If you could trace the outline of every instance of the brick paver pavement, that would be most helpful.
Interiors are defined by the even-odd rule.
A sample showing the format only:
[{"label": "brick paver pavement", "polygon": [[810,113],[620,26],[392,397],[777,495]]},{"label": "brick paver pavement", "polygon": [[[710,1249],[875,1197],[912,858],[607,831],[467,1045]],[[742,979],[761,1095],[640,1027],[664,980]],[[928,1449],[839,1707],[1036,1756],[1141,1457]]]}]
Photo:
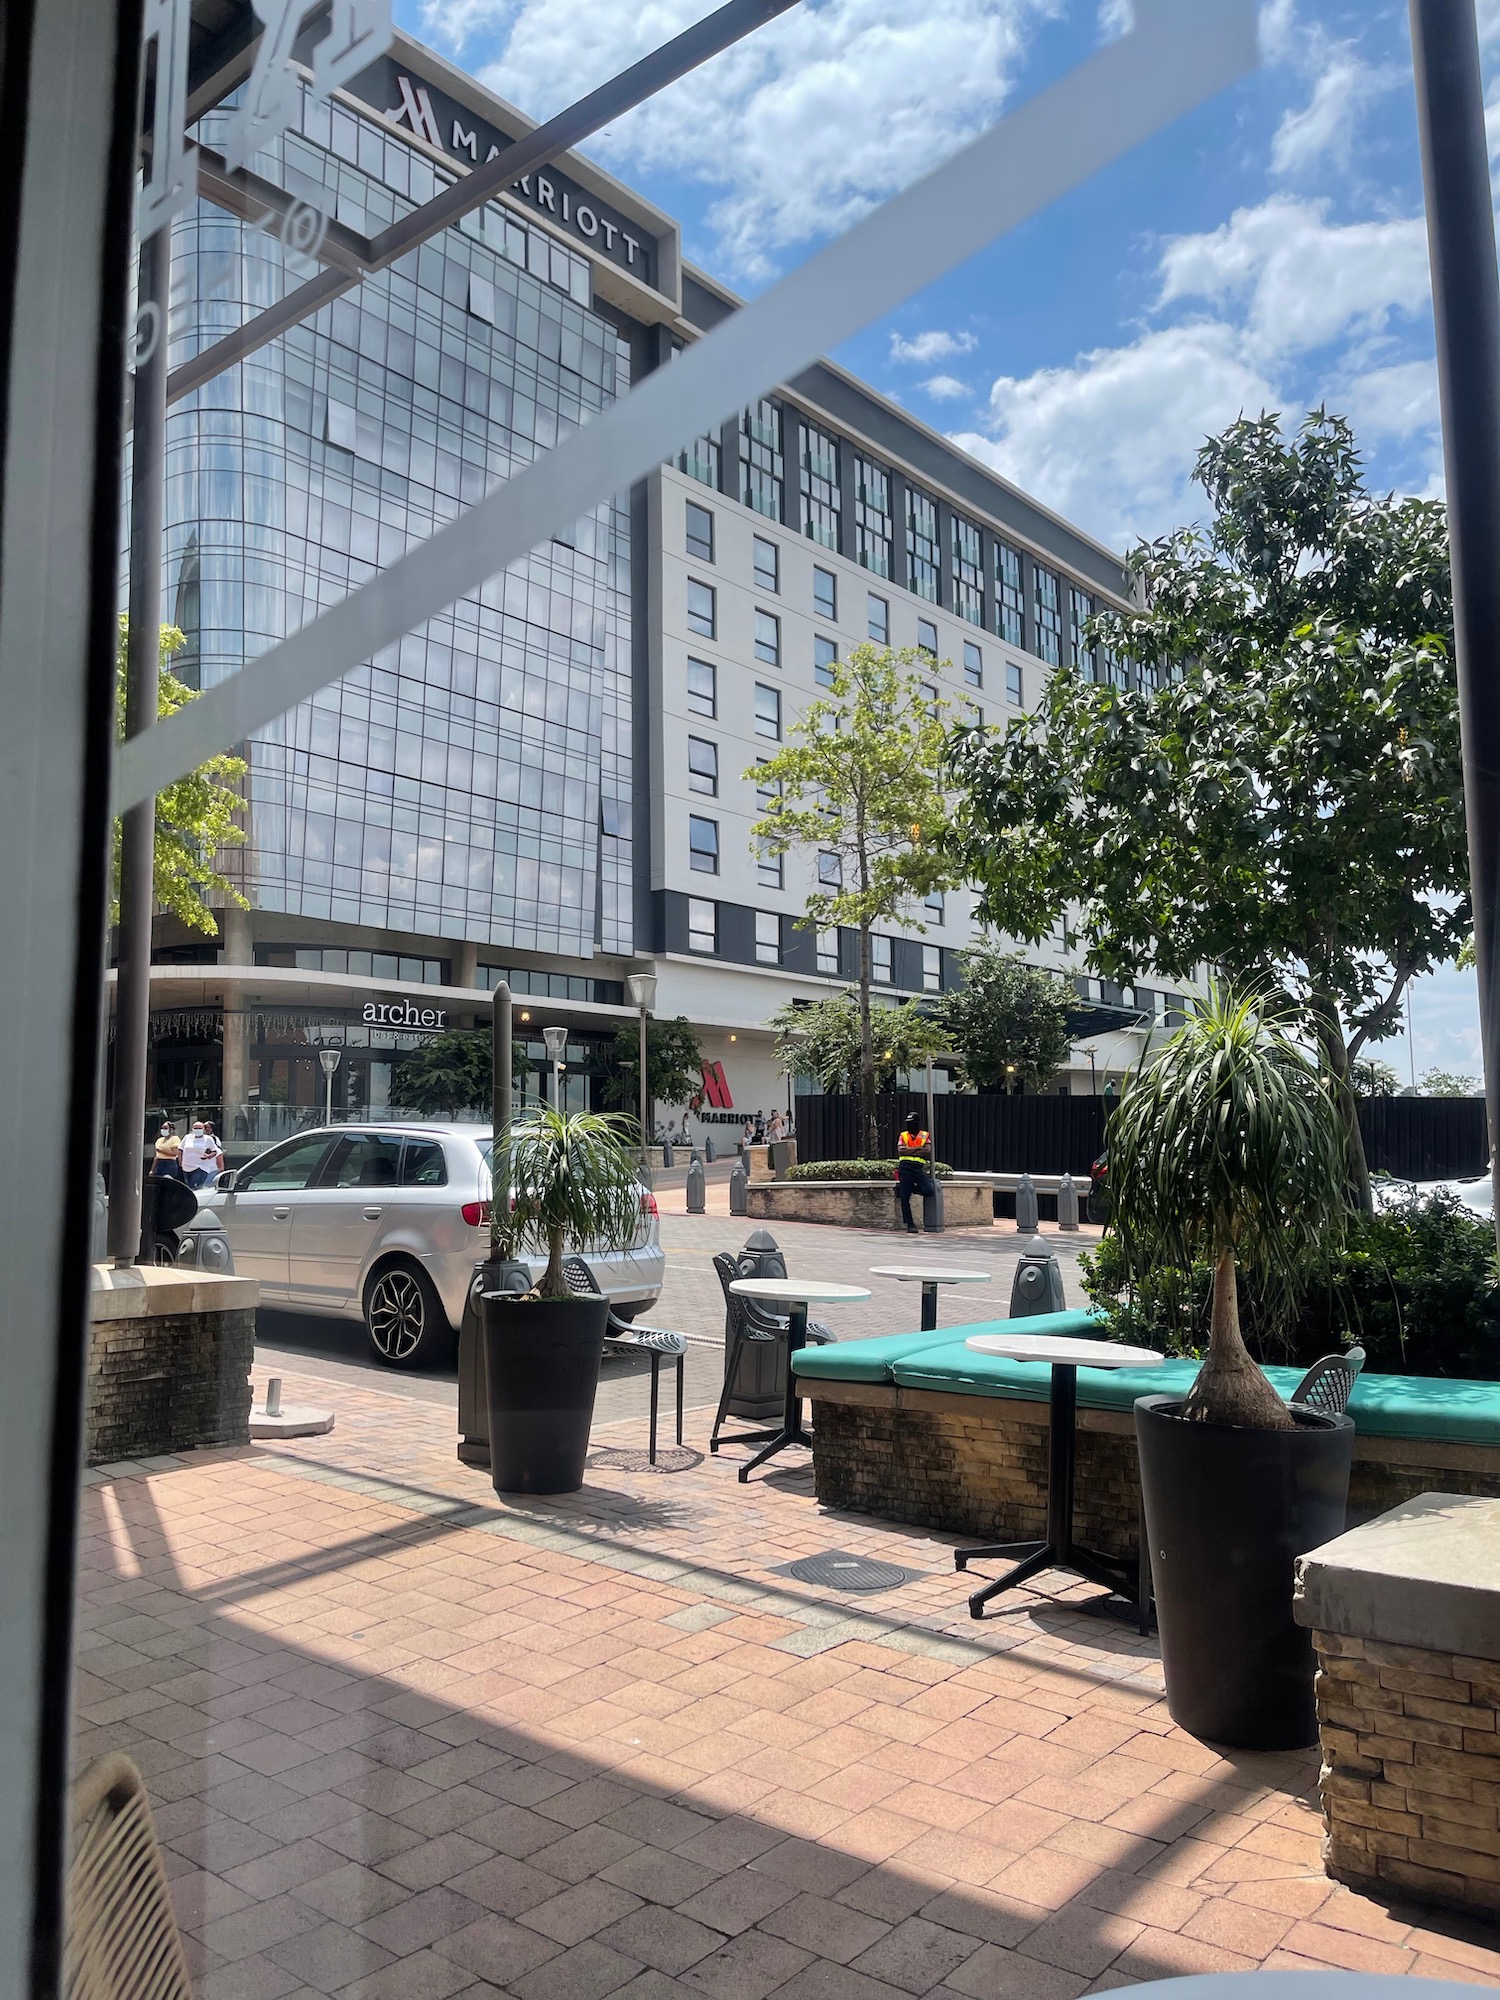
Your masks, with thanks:
[{"label": "brick paver pavement", "polygon": [[[88,1478],[81,1562],[77,1756],[125,1748],[145,1772],[202,2000],[479,2000],[503,1992],[522,2000],[900,2000],[1069,2000],[1085,1991],[1184,1971],[1328,1965],[1500,1983],[1500,1940],[1491,1929],[1363,1899],[1329,1883],[1319,1868],[1314,1753],[1221,1756],[1177,1731],[1166,1716],[1155,1649],[1126,1622],[1087,1613],[1058,1577],[974,1625],[945,1539],[818,1509],[800,1453],[741,1488],[731,1452],[667,1476],[594,1465],[581,1495],[506,1504],[454,1457],[451,1411],[394,1395],[376,1386],[339,1384],[337,1430],[320,1439],[114,1467]],[[831,1548],[879,1556],[908,1570],[901,1587],[863,1598],[810,1588],[778,1572],[795,1557]],[[596,1432],[599,1449],[642,1441],[639,1411]],[[288,1398],[327,1394],[328,1381],[287,1378]],[[701,1448],[708,1419],[697,1411],[688,1438]]]}]

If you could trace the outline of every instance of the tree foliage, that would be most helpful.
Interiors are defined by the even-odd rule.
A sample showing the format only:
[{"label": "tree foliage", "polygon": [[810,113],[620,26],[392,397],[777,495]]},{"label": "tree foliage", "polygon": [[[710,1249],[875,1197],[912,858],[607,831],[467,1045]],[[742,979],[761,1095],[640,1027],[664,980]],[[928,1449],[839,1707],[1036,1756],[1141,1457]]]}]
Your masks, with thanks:
[{"label": "tree foliage", "polygon": [[1350,1081],[1356,1095],[1361,1098],[1389,1098],[1397,1095],[1401,1086],[1396,1070],[1389,1064],[1376,1058],[1358,1057],[1350,1064]]},{"label": "tree foliage", "polygon": [[[403,1110],[424,1117],[450,1117],[462,1111],[475,1111],[488,1118],[491,1103],[493,1067],[491,1030],[485,1029],[453,1029],[404,1054],[392,1068],[392,1101]],[[531,1067],[523,1042],[513,1041],[513,1079],[519,1081]]]},{"label": "tree foliage", "polygon": [[[856,992],[848,990],[811,1004],[786,1003],[766,1023],[774,1031],[776,1058],[784,1075],[813,1077],[824,1091],[859,1093],[861,1073],[861,1019]],[[893,1006],[874,1006],[870,1013],[876,1089],[891,1089],[898,1072],[922,1069],[928,1056],[944,1052],[949,1038],[942,1024],[912,1000]]]},{"label": "tree foliage", "polygon": [[1108,1125],[1113,1230],[1128,1274],[1148,1283],[1164,1271],[1188,1272],[1199,1262],[1214,1272],[1208,1353],[1183,1412],[1200,1421],[1261,1428],[1289,1428],[1285,1406],[1251,1359],[1240,1334],[1237,1273],[1243,1267],[1252,1282],[1263,1327],[1290,1322],[1318,1270],[1342,1243],[1347,1218],[1339,1182],[1344,1154],[1342,1126],[1329,1089],[1309,1056],[1288,1032],[1292,1020],[1256,1000],[1215,988],[1205,1001],[1194,1002],[1187,1023],[1133,1081]]},{"label": "tree foliage", "polygon": [[1418,1086],[1418,1094],[1427,1097],[1456,1098],[1480,1094],[1482,1087],[1477,1079],[1466,1074],[1450,1072],[1437,1068],[1430,1068],[1422,1074]]},{"label": "tree foliage", "polygon": [[1285,442],[1277,416],[1238,421],[1201,450],[1195,472],[1213,507],[1213,520],[1135,549],[1130,562],[1146,608],[1140,617],[1100,616],[1094,632],[1121,685],[1093,682],[1069,667],[1054,673],[1035,715],[1010,724],[1002,740],[960,737],[953,758],[964,791],[961,852],[982,890],[981,913],[999,929],[1038,942],[1066,913],[1098,974],[1128,985],[1153,974],[1190,982],[1205,964],[1237,983],[1281,991],[1315,1038],[1339,1096],[1356,1204],[1369,1207],[1368,1180],[1347,1071],[1366,1043],[1393,1032],[1408,979],[1456,956],[1471,926],[1444,513],[1433,503],[1368,496],[1348,422],[1318,409]]},{"label": "tree foliage", "polygon": [[[243,759],[224,753],[210,758],[156,796],[152,887],[156,900],[188,927],[215,936],[219,925],[206,899],[210,895],[239,907],[247,907],[244,897],[214,864],[221,849],[243,843],[247,835],[234,817],[244,804],[236,786],[248,768]],[[170,672],[169,661],[186,643],[185,634],[176,626],[162,625],[159,640],[158,719],[165,719],[196,697],[196,692]],[[125,724],[125,682],[128,619],[123,613],[119,618],[116,683],[116,737],[123,741]],[[118,922],[119,821],[114,827],[111,921]]]},{"label": "tree foliage", "polygon": [[606,1249],[627,1249],[640,1226],[642,1189],[634,1159],[627,1149],[626,1122],[610,1114],[561,1112],[546,1108],[512,1124],[495,1149],[491,1167],[496,1185],[509,1188],[510,1201],[492,1206],[491,1247],[497,1257],[514,1258],[528,1250],[545,1250],[549,1262],[535,1289],[542,1299],[568,1299],[571,1295],[561,1268],[569,1246],[591,1244]]},{"label": "tree foliage", "polygon": [[847,926],[859,934],[860,1099],[866,1151],[876,1152],[875,1110],[876,1038],[871,1018],[872,932],[876,923],[895,922],[920,932],[926,928],[914,913],[928,895],[955,880],[949,836],[949,810],[942,777],[945,750],[944,705],[924,683],[936,663],[918,649],[892,650],[863,643],[835,667],[827,695],[811,703],[780,752],[745,775],[777,794],[751,832],[766,852],[779,855],[798,848],[836,859],[839,881],[824,880],[806,900],[803,923],[820,928]]},{"label": "tree foliage", "polygon": [[[650,1102],[681,1106],[702,1088],[702,1052],[696,1033],[686,1017],[647,1019],[647,1086]],[[639,1024],[621,1025],[613,1041],[597,1062],[596,1071],[602,1078],[603,1100],[607,1108],[639,1115]]]},{"label": "tree foliage", "polygon": [[1068,993],[1060,977],[1029,963],[1019,955],[988,943],[963,953],[963,984],[943,1002],[941,1016],[951,1045],[961,1060],[961,1081],[981,1089],[1020,1083],[1033,1090],[1044,1088],[1067,1062],[1073,1041],[1068,1026]]}]

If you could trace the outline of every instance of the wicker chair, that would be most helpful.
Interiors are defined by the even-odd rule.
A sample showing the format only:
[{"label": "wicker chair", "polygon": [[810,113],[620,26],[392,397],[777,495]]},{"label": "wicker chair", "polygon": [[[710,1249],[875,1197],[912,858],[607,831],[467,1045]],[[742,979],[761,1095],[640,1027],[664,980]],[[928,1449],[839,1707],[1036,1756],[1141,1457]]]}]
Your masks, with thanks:
[{"label": "wicker chair", "polygon": [[[709,1441],[710,1453],[717,1453],[721,1430],[734,1389],[743,1348],[748,1343],[786,1342],[789,1323],[785,1316],[772,1313],[754,1301],[735,1295],[729,1288],[739,1278],[768,1274],[757,1258],[719,1253],[712,1260],[723,1290],[726,1309],[726,1349],[724,1383]],[[808,1320],[807,1345],[830,1344],[835,1338],[834,1331],[822,1322]],[[762,1435],[758,1433],[730,1435],[743,1435],[747,1443]]]},{"label": "wicker chair", "polygon": [[[629,1349],[648,1353],[651,1365],[648,1463],[656,1464],[660,1365],[664,1356],[676,1362],[676,1444],[683,1445],[684,1392],[684,1363],[689,1340],[682,1334],[626,1321],[618,1317],[610,1307],[606,1326],[607,1352]],[[562,1272],[571,1292],[576,1296],[599,1296],[600,1288],[589,1265],[580,1257],[565,1258]]]},{"label": "wicker chair", "polygon": [[72,1792],[73,1846],[68,1886],[63,1988],[64,2000],[192,2000],[192,1987],[175,1920],[148,1800],[140,1774],[128,1757],[115,1753],[92,1762],[75,1781]]},{"label": "wicker chair", "polygon": [[1288,1399],[1289,1403],[1324,1414],[1341,1414],[1346,1410],[1357,1379],[1366,1358],[1362,1347],[1354,1346],[1344,1352],[1320,1358],[1307,1373]]}]

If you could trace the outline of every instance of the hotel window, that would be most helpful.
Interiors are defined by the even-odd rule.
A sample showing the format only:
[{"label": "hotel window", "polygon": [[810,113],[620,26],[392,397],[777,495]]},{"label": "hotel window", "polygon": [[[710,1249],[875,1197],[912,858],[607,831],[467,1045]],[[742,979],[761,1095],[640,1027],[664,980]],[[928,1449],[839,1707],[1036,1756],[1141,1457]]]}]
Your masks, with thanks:
[{"label": "hotel window", "polygon": [[822,851],[818,857],[818,881],[820,888],[827,890],[841,890],[843,885],[842,862],[839,854]]},{"label": "hotel window", "polygon": [[764,776],[769,767],[769,759],[761,758],[756,761],[759,774],[757,781],[757,798],[761,807],[767,809],[775,805],[781,796],[781,788],[779,782]]},{"label": "hotel window", "polygon": [[857,454],[855,460],[856,501],[855,512],[855,552],[857,561],[870,572],[886,579],[891,578],[894,529],[891,508],[891,476],[885,469]]},{"label": "hotel window", "polygon": [[933,890],[925,899],[924,908],[933,923],[941,927],[945,918],[945,898],[942,890]]},{"label": "hotel window", "polygon": [[815,679],[819,686],[826,688],[833,686],[838,658],[838,648],[836,643],[822,635],[814,635],[814,665]]},{"label": "hotel window", "polygon": [[1007,663],[1006,672],[1006,697],[1008,702],[1018,706],[1024,705],[1024,680],[1022,667],[1015,663]]},{"label": "hotel window", "polygon": [[785,519],[784,494],[783,422],[781,410],[769,400],[763,399],[741,414],[739,441],[740,475],[740,497],[743,504],[769,519],[780,522]]},{"label": "hotel window", "polygon": [[687,583],[687,620],[689,629],[697,635],[712,638],[716,638],[716,596],[713,588],[691,577]]},{"label": "hotel window", "polygon": [[941,952],[940,947],[923,944],[922,949],[922,988],[924,992],[935,993],[942,991]]},{"label": "hotel window", "polygon": [[967,708],[967,725],[980,730],[984,727],[984,712],[982,706],[976,703],[968,703]]},{"label": "hotel window", "polygon": [[688,898],[688,947],[690,951],[713,954],[718,952],[718,907],[715,901],[699,898]]},{"label": "hotel window", "polygon": [[768,592],[779,594],[779,549],[777,544],[757,534],[753,539],[753,556],[754,580],[757,587]]},{"label": "hotel window", "polygon": [[761,684],[755,684],[755,731],[757,736],[780,742],[782,734],[781,697],[779,689]]},{"label": "hotel window", "polygon": [[712,663],[690,658],[687,663],[688,707],[691,712],[711,718],[716,717],[717,710],[716,691],[716,668]]},{"label": "hotel window", "polygon": [[1002,541],[995,544],[995,628],[998,635],[1009,644],[1019,648],[1024,646],[1024,606],[1021,557],[1018,551]]},{"label": "hotel window", "polygon": [[908,587],[917,595],[935,603],[939,601],[940,550],[936,502],[917,486],[906,487],[906,542]]},{"label": "hotel window", "polygon": [[836,927],[817,932],[817,952],[816,965],[818,973],[837,976],[840,969],[839,933]]},{"label": "hotel window", "polygon": [[960,617],[975,625],[983,625],[983,570],[981,537],[978,526],[956,514],[952,521],[953,607]]},{"label": "hotel window", "polygon": [[782,962],[781,923],[779,914],[767,912],[757,912],[755,924],[755,954],[757,963],[778,965]]},{"label": "hotel window", "polygon": [[757,608],[754,619],[754,649],[757,660],[766,665],[781,666],[781,647],[780,622],[778,616]]},{"label": "hotel window", "polygon": [[1039,565],[1034,565],[1034,608],[1036,643],[1034,650],[1040,658],[1054,667],[1061,663],[1061,608],[1059,580],[1057,574]]},{"label": "hotel window", "polygon": [[840,544],[841,499],[838,439],[815,425],[803,421],[799,424],[800,464],[801,528],[805,535],[829,549],[837,551]]},{"label": "hotel window", "polygon": [[941,704],[940,691],[937,684],[923,684],[923,690],[929,710],[936,716],[940,708]]},{"label": "hotel window", "polygon": [[973,642],[965,641],[963,647],[963,663],[965,679],[970,686],[983,688],[983,668],[981,648]]},{"label": "hotel window", "polygon": [[1068,662],[1086,679],[1096,678],[1091,648],[1087,641],[1085,628],[1093,610],[1092,602],[1087,592],[1069,586],[1068,595],[1069,622],[1068,627]]},{"label": "hotel window", "polygon": [[935,622],[920,618],[917,623],[917,648],[935,661],[938,656],[938,635]]},{"label": "hotel window", "polygon": [[833,622],[837,622],[837,581],[834,573],[820,566],[815,566],[813,572],[813,597],[815,613]]},{"label": "hotel window", "polygon": [[719,789],[719,761],[717,745],[711,741],[689,736],[688,743],[689,788],[693,792],[716,797]]},{"label": "hotel window", "polygon": [[762,844],[758,852],[758,879],[760,886],[780,890],[784,887],[784,863],[782,855],[771,851]]},{"label": "hotel window", "polygon": [[686,504],[686,551],[690,556],[710,563],[714,562],[714,519],[713,512],[689,500]]},{"label": "hotel window", "polygon": [[867,593],[867,633],[870,641],[883,646],[888,645],[890,636],[889,605],[886,600],[872,593]]},{"label": "hotel window", "polygon": [[719,827],[716,821],[690,814],[689,823],[690,866],[693,871],[717,875],[719,871]]},{"label": "hotel window", "polygon": [[885,984],[894,984],[893,941],[890,937],[876,935],[871,937],[872,976],[875,982]]},{"label": "hotel window", "polygon": [[721,446],[717,436],[699,436],[678,458],[680,471],[709,487],[718,490],[720,483]]}]

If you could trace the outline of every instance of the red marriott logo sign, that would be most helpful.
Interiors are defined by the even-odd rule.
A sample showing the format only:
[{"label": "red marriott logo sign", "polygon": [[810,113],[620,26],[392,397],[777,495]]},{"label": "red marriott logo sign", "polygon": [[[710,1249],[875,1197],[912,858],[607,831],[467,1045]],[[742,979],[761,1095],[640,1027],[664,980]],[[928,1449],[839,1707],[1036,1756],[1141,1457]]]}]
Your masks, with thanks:
[{"label": "red marriott logo sign", "polygon": [[703,1065],[701,1071],[706,1100],[711,1107],[720,1110],[733,1110],[733,1102],[722,1063],[715,1061]]}]

